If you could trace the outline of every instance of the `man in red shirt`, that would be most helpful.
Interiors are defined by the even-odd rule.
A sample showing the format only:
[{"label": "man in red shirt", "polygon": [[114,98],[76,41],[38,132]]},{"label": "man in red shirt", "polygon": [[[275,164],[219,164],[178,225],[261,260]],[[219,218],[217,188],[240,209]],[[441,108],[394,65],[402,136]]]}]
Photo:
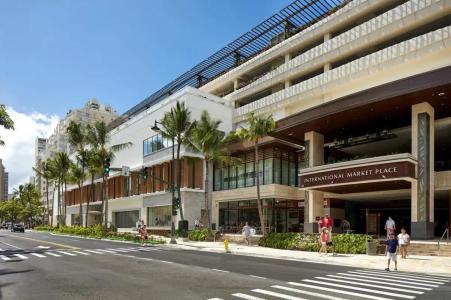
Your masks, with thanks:
[{"label": "man in red shirt", "polygon": [[318,222],[318,232],[321,233],[323,228],[327,227],[325,225],[325,218],[320,218]]},{"label": "man in red shirt", "polygon": [[330,242],[332,238],[332,234],[333,220],[329,215],[330,214],[325,214],[324,221],[324,226],[327,228],[329,237],[329,242]]}]

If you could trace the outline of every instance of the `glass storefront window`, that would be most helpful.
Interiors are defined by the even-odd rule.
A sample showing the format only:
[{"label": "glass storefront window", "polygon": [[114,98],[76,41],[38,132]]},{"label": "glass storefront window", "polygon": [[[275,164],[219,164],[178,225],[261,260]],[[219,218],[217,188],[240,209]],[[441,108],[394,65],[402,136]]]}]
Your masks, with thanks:
[{"label": "glass storefront window", "polygon": [[289,169],[288,171],[289,162],[286,160],[282,160],[282,164],[281,179],[282,179],[281,183],[284,185],[289,185],[288,176]]},{"label": "glass storefront window", "polygon": [[236,188],[237,184],[237,176],[236,167],[233,166],[229,168],[229,189],[233,189]]},{"label": "glass storefront window", "polygon": [[245,166],[244,164],[240,164],[237,168],[237,178],[238,176],[237,184],[238,188],[244,187],[245,185]]},{"label": "glass storefront window", "polygon": [[280,163],[280,159],[274,159],[274,183],[279,184],[280,184],[281,180],[281,176],[280,169],[281,165]]},{"label": "glass storefront window", "polygon": [[225,190],[229,189],[229,181],[230,179],[228,169],[227,167],[223,168],[222,169],[222,189]]},{"label": "glass storefront window", "polygon": [[154,207],[148,208],[148,221],[149,227],[170,227],[171,225],[171,206],[162,206],[158,207]]},{"label": "glass storefront window", "polygon": [[253,186],[254,186],[255,182],[254,183],[255,177],[254,163],[252,162],[248,162],[250,163],[246,163],[246,187]]},{"label": "glass storefront window", "polygon": [[222,169],[218,168],[215,168],[214,171],[214,189],[215,191],[219,191],[223,188],[221,188],[222,178],[221,173],[222,175]]},{"label": "glass storefront window", "polygon": [[264,160],[264,177],[263,184],[272,184],[273,182],[273,158],[269,158]]},{"label": "glass storefront window", "polygon": [[127,211],[115,212],[113,213],[114,217],[114,224],[116,228],[132,228],[136,226],[136,223],[139,219],[139,210],[135,210],[131,211]]},{"label": "glass storefront window", "polygon": [[292,186],[297,186],[297,180],[296,163],[294,162],[290,162],[289,175],[289,181],[290,179],[289,185]]}]

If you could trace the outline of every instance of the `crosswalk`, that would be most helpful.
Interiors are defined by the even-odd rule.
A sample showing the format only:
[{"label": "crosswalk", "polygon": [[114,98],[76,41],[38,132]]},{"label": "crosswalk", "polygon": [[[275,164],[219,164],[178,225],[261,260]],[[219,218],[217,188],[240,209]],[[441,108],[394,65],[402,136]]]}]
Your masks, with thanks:
[{"label": "crosswalk", "polygon": [[278,284],[271,285],[266,288],[260,288],[252,289],[247,292],[239,292],[230,294],[227,298],[210,298],[215,300],[234,299],[259,300],[277,299],[300,300],[317,300],[321,299],[336,300],[354,300],[359,299],[382,300],[417,299],[428,299],[427,293],[435,289],[450,283],[451,277],[402,272],[390,272],[371,269],[356,270],[331,274]]},{"label": "crosswalk", "polygon": [[36,251],[37,252],[23,250],[11,249],[10,250],[0,249],[0,261],[4,261],[6,262],[14,260],[27,260],[32,258],[37,259],[53,258],[70,257],[83,256],[97,255],[120,254],[132,252],[140,252],[161,251],[161,249],[156,247],[127,247],[123,248],[117,248],[95,249],[64,250],[56,250]]}]

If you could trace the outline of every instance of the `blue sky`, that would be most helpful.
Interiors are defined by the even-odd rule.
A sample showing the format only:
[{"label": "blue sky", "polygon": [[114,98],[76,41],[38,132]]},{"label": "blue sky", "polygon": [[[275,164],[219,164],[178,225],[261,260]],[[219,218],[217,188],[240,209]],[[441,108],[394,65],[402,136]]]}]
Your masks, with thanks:
[{"label": "blue sky", "polygon": [[0,102],[24,114],[36,112],[62,116],[71,108],[82,106],[87,99],[93,97],[112,105],[120,114],[176,77],[290,3],[290,0],[170,0],[127,1],[123,0],[40,0],[30,1],[0,0]]}]

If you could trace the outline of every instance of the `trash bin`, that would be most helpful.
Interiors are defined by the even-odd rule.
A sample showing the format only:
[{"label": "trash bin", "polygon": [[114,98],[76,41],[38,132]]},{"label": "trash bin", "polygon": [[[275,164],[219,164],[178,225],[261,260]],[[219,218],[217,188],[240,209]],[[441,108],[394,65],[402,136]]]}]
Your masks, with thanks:
[{"label": "trash bin", "polygon": [[183,238],[187,238],[188,236],[188,221],[186,220],[181,220],[178,222],[179,236]]},{"label": "trash bin", "polygon": [[369,255],[377,255],[377,249],[378,245],[377,241],[371,240],[367,240],[366,250],[366,254]]},{"label": "trash bin", "polygon": [[211,228],[214,232],[216,229],[216,223],[212,223],[211,226]]}]

